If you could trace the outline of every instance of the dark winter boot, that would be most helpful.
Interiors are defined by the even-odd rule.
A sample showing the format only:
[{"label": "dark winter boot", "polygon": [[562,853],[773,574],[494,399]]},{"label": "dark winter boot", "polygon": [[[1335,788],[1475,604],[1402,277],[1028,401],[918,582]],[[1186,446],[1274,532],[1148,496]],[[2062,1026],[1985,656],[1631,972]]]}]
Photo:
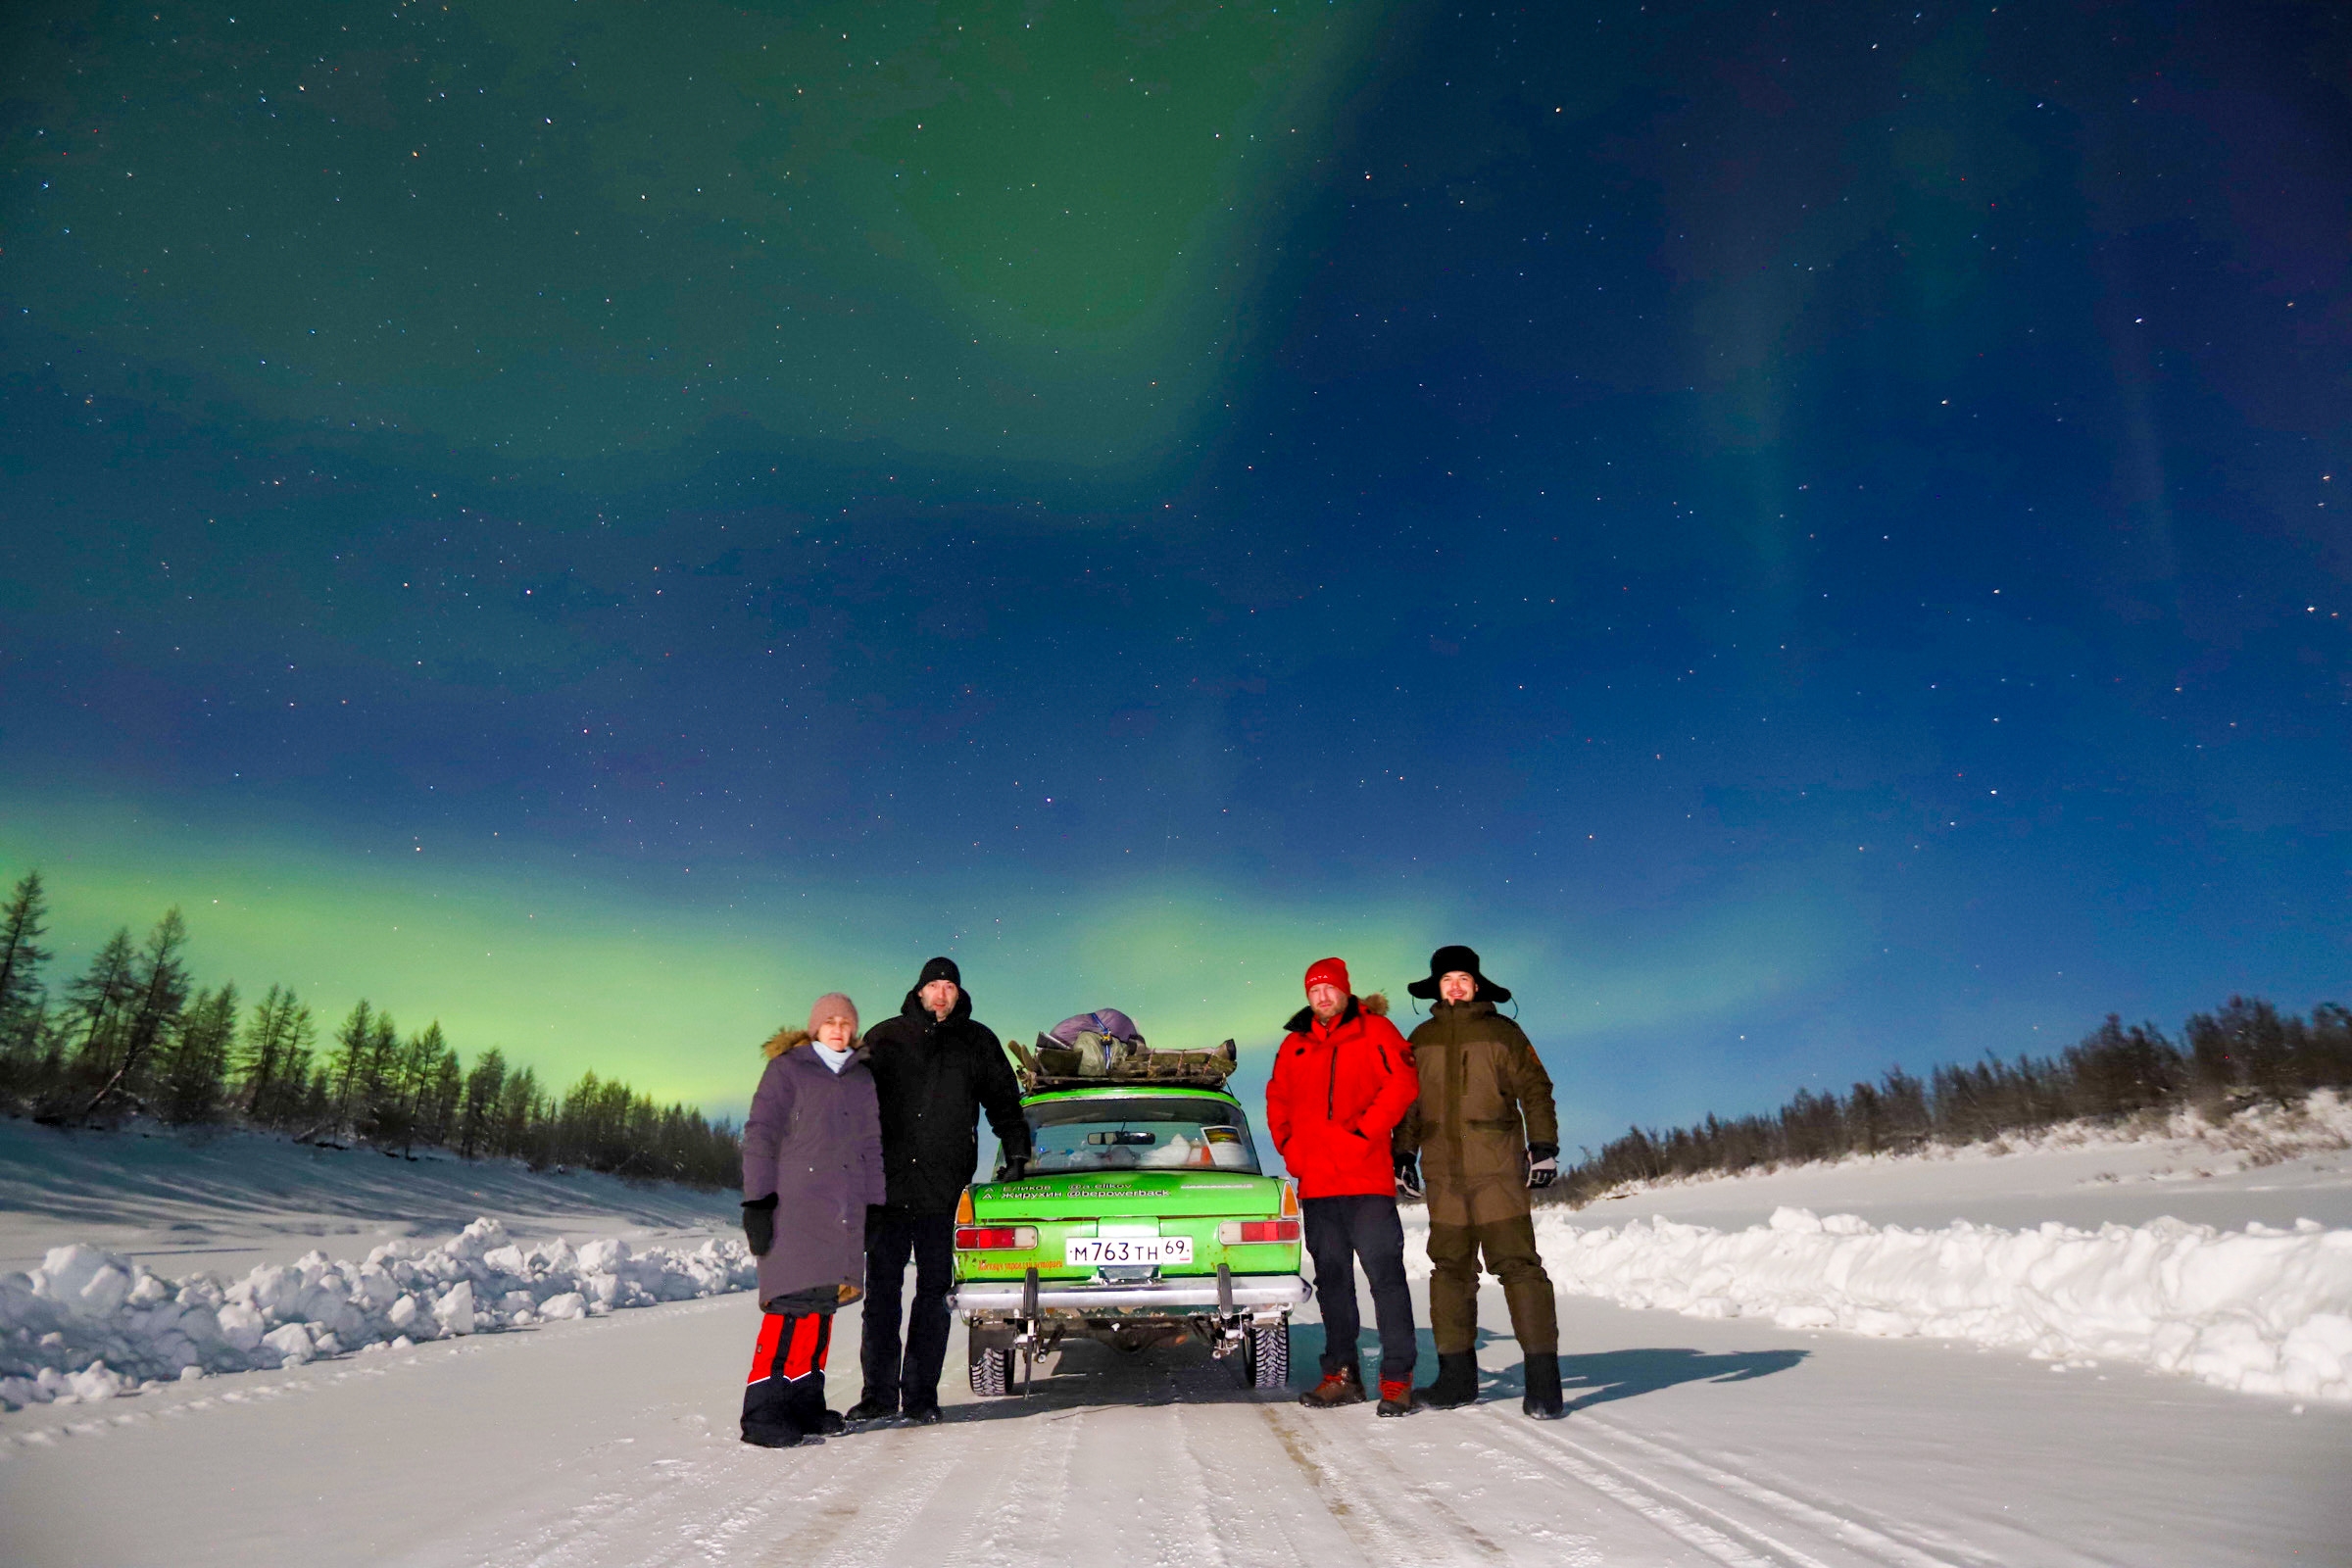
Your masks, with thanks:
[{"label": "dark winter boot", "polygon": [[1441,1352],[1438,1357],[1439,1371],[1433,1384],[1414,1390],[1414,1403],[1427,1408],[1450,1409],[1476,1402],[1479,1393],[1478,1370],[1474,1351]]},{"label": "dark winter boot", "polygon": [[1530,1354],[1526,1359],[1524,1373],[1525,1387],[1523,1413],[1538,1420],[1555,1420],[1564,1417],[1567,1412],[1564,1404],[1557,1353]]},{"label": "dark winter boot", "polygon": [[1401,1417],[1414,1412],[1414,1389],[1408,1379],[1383,1380],[1379,1384],[1380,1397],[1376,1413],[1379,1417]]},{"label": "dark winter boot", "polygon": [[756,1424],[746,1421],[741,1428],[741,1441],[750,1445],[770,1448],[784,1448],[800,1445],[808,1437],[800,1429],[789,1424]]},{"label": "dark winter boot", "polygon": [[1299,1404],[1311,1408],[1331,1408],[1364,1402],[1366,1396],[1358,1367],[1350,1362],[1337,1371],[1327,1372],[1316,1386],[1299,1396]]},{"label": "dark winter boot", "polygon": [[846,1412],[845,1421],[851,1425],[859,1425],[893,1419],[900,1413],[897,1398],[867,1394]]}]

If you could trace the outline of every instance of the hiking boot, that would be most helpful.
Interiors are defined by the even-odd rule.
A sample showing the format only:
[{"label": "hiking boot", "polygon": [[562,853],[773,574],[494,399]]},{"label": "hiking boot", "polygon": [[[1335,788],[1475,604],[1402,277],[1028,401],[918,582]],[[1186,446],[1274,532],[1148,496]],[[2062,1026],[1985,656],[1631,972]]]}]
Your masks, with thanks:
[{"label": "hiking boot", "polygon": [[1376,1414],[1381,1417],[1401,1417],[1414,1412],[1414,1393],[1411,1382],[1407,1379],[1382,1380],[1379,1385],[1380,1398]]},{"label": "hiking boot", "polygon": [[1433,1384],[1414,1390],[1415,1403],[1426,1408],[1450,1409],[1476,1402],[1479,1395],[1478,1370],[1474,1351],[1439,1353],[1439,1372]]},{"label": "hiking boot", "polygon": [[858,1425],[893,1419],[899,1414],[897,1400],[868,1395],[850,1408],[844,1418],[847,1424]]},{"label": "hiking boot", "polygon": [[1331,1408],[1364,1402],[1366,1396],[1359,1370],[1355,1365],[1349,1364],[1337,1371],[1327,1372],[1316,1386],[1299,1396],[1299,1404],[1311,1408]]},{"label": "hiking boot", "polygon": [[1528,1354],[1524,1368],[1525,1390],[1522,1406],[1524,1415],[1540,1420],[1558,1420],[1567,1414],[1563,1398],[1557,1353]]}]

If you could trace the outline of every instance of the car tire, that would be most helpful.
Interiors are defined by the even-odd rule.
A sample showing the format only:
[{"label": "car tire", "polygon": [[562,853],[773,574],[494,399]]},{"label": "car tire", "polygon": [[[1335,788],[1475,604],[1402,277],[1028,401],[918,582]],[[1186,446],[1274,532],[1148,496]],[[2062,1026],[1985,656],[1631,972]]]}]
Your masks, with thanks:
[{"label": "car tire", "polygon": [[1250,1386],[1259,1389],[1287,1388],[1290,1380],[1289,1328],[1287,1321],[1270,1326],[1253,1326],[1246,1331],[1243,1346],[1243,1371]]},{"label": "car tire", "polygon": [[1010,1348],[997,1348],[974,1347],[969,1353],[969,1380],[972,1393],[981,1397],[1006,1396],[1012,1394],[1015,1351]]}]

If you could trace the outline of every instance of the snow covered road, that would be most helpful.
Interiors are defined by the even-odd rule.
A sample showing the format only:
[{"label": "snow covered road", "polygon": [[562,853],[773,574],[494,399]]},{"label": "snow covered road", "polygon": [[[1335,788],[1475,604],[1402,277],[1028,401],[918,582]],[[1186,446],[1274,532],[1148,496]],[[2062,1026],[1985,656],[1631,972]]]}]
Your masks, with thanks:
[{"label": "snow covered road", "polygon": [[[975,1401],[952,1386],[942,1426],[870,1432],[778,1453],[735,1443],[734,1412],[757,1313],[737,1295],[153,1391],[98,1406],[35,1407],[0,1418],[0,1551],[12,1563],[208,1564],[318,1558],[439,1565],[748,1563],[889,1565],[1444,1563],[1731,1564],[1827,1568],[2103,1564],[2195,1568],[2352,1561],[2352,1511],[2340,1490],[2352,1409],[2237,1395],[2125,1368],[2056,1372],[2011,1353],[1927,1341],[1878,1341],[1561,1299],[1573,1417],[1549,1426],[1517,1415],[1517,1350],[1506,1338],[1486,1347],[1490,1404],[1382,1423],[1364,1409],[1313,1414],[1241,1391],[1229,1369],[1192,1353],[1072,1349],[1029,1400]],[[856,1313],[841,1322],[833,1403],[854,1397]],[[1311,1323],[1297,1333],[1301,1367],[1319,1348]]]}]

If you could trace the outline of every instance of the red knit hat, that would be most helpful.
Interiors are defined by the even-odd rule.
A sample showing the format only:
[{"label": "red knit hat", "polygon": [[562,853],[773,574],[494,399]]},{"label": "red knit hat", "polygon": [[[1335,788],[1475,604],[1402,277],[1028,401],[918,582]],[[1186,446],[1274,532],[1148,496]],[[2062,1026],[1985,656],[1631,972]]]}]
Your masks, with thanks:
[{"label": "red knit hat", "polygon": [[1319,959],[1309,966],[1304,975],[1304,986],[1310,989],[1318,984],[1330,984],[1346,995],[1353,995],[1348,968],[1344,960],[1336,956]]}]

